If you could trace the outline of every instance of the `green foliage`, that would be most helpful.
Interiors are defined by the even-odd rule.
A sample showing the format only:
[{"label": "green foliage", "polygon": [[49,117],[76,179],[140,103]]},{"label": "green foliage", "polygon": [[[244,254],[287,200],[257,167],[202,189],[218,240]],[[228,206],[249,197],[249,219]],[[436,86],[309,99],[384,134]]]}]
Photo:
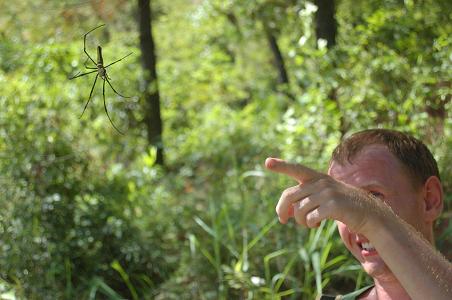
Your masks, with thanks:
[{"label": "green foliage", "polygon": [[[339,33],[337,45],[330,50],[314,36],[315,7],[308,1],[158,1],[153,3],[154,34],[158,55],[158,71],[164,126],[166,168],[155,166],[155,150],[147,146],[141,94],[143,87],[134,2],[115,0],[104,4],[28,0],[0,6],[5,17],[0,22],[0,262],[0,298],[53,299],[244,299],[313,298],[320,290],[342,293],[369,282],[340,241],[333,222],[324,222],[317,230],[305,230],[293,224],[281,225],[275,221],[274,207],[282,189],[293,184],[290,180],[265,172],[262,165],[266,156],[277,156],[325,170],[332,149],[344,135],[368,127],[389,127],[407,131],[427,142],[438,160],[446,194],[445,211],[452,211],[452,131],[451,112],[452,45],[449,1],[338,1],[337,16]],[[134,54],[108,70],[117,91],[134,97],[126,100],[107,91],[107,104],[113,120],[126,136],[117,136],[104,113],[99,85],[83,118],[78,119],[90,92],[93,76],[70,81],[66,78],[84,68],[82,34],[102,22],[108,25],[88,38],[88,51],[94,55],[97,44],[102,44],[105,62],[112,61],[133,50]],[[286,63],[291,84],[279,87],[264,31],[267,26],[277,38]],[[449,256],[451,223],[444,217],[437,225],[438,248]],[[45,12],[36,15],[37,6]]]}]

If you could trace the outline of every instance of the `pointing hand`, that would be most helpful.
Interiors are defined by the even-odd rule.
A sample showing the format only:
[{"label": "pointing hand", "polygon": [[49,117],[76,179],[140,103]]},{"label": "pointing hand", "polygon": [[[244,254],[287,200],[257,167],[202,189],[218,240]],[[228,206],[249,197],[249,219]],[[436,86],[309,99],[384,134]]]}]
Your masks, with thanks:
[{"label": "pointing hand", "polygon": [[327,219],[334,219],[347,224],[350,229],[356,232],[364,233],[367,229],[370,218],[378,217],[379,213],[383,213],[390,208],[382,202],[371,196],[363,190],[354,187],[338,181],[328,175],[318,172],[300,164],[290,163],[280,159],[274,158],[267,158],[265,162],[266,168],[274,172],[284,174],[289,176],[296,180],[299,184],[284,190],[277,204],[276,209],[280,222],[286,224],[289,218],[293,217],[298,224],[310,227],[317,227],[322,220]]}]

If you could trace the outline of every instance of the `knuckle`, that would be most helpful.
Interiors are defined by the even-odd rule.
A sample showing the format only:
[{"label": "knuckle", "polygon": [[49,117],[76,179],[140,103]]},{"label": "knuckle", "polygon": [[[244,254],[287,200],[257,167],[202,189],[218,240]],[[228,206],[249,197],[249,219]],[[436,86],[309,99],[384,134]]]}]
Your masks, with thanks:
[{"label": "knuckle", "polygon": [[338,206],[337,201],[336,201],[332,199],[333,200],[330,200],[325,204],[327,209],[334,211],[338,208]]},{"label": "knuckle", "polygon": [[299,204],[298,203],[300,209],[302,209],[308,206],[311,201],[312,201],[311,198],[312,196],[305,198],[300,201]]},{"label": "knuckle", "polygon": [[319,218],[319,214],[317,210],[314,210],[307,215],[306,219],[307,225],[312,226],[314,226]]},{"label": "knuckle", "polygon": [[286,189],[282,192],[281,197],[281,199],[283,199],[287,198],[293,193],[291,189],[292,188],[287,188],[289,189]]},{"label": "knuckle", "polygon": [[289,197],[293,196],[298,191],[299,187],[300,186],[295,186],[288,188],[282,193],[285,193],[286,196]]}]

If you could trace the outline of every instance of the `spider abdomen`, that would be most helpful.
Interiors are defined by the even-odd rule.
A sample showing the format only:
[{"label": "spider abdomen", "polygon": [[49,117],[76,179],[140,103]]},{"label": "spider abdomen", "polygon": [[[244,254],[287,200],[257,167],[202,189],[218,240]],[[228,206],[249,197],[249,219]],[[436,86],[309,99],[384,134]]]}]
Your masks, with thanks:
[{"label": "spider abdomen", "polygon": [[103,63],[102,50],[101,46],[98,46],[97,49],[97,64],[99,68],[99,64],[101,66],[103,66]]}]

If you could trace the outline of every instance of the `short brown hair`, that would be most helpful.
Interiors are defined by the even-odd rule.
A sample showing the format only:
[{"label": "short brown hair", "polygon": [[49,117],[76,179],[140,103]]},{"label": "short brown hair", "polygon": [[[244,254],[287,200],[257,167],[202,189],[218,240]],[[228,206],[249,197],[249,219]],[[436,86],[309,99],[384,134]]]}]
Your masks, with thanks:
[{"label": "short brown hair", "polygon": [[398,131],[385,129],[370,129],[355,133],[341,142],[335,149],[332,154],[330,164],[334,161],[340,164],[351,163],[360,151],[367,146],[377,144],[386,146],[389,151],[399,160],[409,173],[415,187],[424,184],[430,176],[435,176],[440,179],[437,163],[432,154],[424,143],[410,135]]}]

